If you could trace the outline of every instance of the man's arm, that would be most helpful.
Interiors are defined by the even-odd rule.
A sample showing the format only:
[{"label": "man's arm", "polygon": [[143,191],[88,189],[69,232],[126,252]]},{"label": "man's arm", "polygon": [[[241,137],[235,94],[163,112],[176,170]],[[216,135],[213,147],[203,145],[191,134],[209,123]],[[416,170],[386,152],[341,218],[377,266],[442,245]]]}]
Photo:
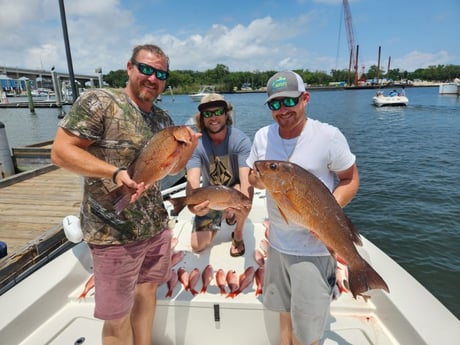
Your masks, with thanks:
[{"label": "man's arm", "polygon": [[358,169],[356,163],[346,170],[335,173],[339,181],[333,193],[335,198],[341,207],[345,207],[353,198],[356,194],[358,190],[360,183],[359,174]]}]

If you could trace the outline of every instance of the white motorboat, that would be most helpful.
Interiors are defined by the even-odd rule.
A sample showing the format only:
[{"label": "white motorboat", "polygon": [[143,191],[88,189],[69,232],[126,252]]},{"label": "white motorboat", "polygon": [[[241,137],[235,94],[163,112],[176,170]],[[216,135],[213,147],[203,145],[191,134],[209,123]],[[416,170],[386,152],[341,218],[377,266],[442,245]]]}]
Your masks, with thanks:
[{"label": "white motorboat", "polygon": [[204,85],[206,86],[202,86],[200,90],[197,93],[193,94],[190,95],[193,101],[200,102],[203,96],[204,96],[211,93],[215,93],[215,86],[211,85]]},{"label": "white motorboat", "polygon": [[[385,344],[435,344],[452,345],[460,343],[460,322],[451,312],[400,266],[368,240],[363,237],[364,246],[359,248],[360,253],[386,281],[390,289],[390,294],[380,290],[370,290],[367,301],[362,298],[353,299],[350,293],[343,293],[331,304],[331,311],[323,344]],[[94,300],[94,290],[90,290],[86,298],[79,298],[92,271],[92,260],[87,245],[81,242],[38,269],[0,296],[0,343],[7,345],[24,345],[101,344],[101,332],[103,321],[93,318]],[[280,340],[278,315],[265,309],[262,304],[262,295],[256,296],[256,282],[233,299],[221,294],[213,278],[206,292],[194,296],[179,283],[174,290],[171,297],[165,297],[168,290],[165,283],[157,291],[157,309],[153,326],[153,343],[157,345],[235,344],[244,345],[278,345]],[[256,190],[252,210],[244,228],[245,255],[237,258],[230,257],[229,253],[232,228],[225,223],[214,239],[212,247],[199,254],[191,253],[190,240],[193,215],[185,208],[176,219],[173,232],[178,241],[174,251],[183,251],[185,257],[174,268],[183,267],[189,272],[196,267],[202,272],[207,264],[211,264],[215,272],[221,268],[225,271],[235,270],[239,276],[249,266],[258,267],[253,255],[264,237],[265,229],[263,222],[266,216],[265,191]],[[164,190],[164,195],[179,196],[184,194],[184,184]],[[202,284],[200,279],[196,288],[200,292]],[[165,200],[165,205],[170,209],[171,205]]]},{"label": "white motorboat", "polygon": [[406,106],[410,103],[403,89],[401,92],[394,90],[387,95],[385,95],[383,91],[377,91],[376,95],[372,98],[373,104],[378,107],[389,106]]},{"label": "white motorboat", "polygon": [[449,94],[460,95],[460,80],[459,78],[455,78],[453,82],[439,84],[439,94]]}]

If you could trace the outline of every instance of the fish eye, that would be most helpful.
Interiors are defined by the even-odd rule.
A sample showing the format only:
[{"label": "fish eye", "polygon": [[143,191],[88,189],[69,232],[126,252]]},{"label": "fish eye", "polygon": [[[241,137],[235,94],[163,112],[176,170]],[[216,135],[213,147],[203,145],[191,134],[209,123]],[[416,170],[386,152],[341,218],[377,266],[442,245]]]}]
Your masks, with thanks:
[{"label": "fish eye", "polygon": [[271,170],[276,170],[277,168],[277,164],[275,163],[271,163],[269,167],[270,167]]}]

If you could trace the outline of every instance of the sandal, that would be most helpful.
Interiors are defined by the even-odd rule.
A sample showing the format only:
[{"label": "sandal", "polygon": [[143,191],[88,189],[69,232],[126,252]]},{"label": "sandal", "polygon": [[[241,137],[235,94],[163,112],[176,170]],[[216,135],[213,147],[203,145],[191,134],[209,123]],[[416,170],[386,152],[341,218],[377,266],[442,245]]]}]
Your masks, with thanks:
[{"label": "sandal", "polygon": [[[245,254],[245,247],[244,240],[239,240],[239,241],[234,239],[234,234],[232,231],[232,242],[230,250],[230,255],[233,257],[237,257],[241,256]],[[232,252],[232,250],[233,248],[237,250],[237,252]],[[241,251],[240,249],[241,247]]]}]

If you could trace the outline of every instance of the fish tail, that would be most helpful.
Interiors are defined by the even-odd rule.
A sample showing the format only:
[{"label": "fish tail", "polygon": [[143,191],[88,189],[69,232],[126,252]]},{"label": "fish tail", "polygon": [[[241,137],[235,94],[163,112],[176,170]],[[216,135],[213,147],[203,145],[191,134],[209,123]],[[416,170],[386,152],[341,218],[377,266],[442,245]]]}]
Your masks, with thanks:
[{"label": "fish tail", "polygon": [[198,292],[198,291],[193,288],[191,288],[190,291],[193,296],[194,296],[199,293]]},{"label": "fish tail", "polygon": [[349,277],[348,281],[351,293],[355,299],[359,295],[371,289],[382,289],[389,293],[389,289],[386,283],[380,275],[366,262],[364,262],[365,266],[361,269],[354,269],[351,267],[349,267]]},{"label": "fish tail", "polygon": [[110,202],[111,203],[118,214],[124,209],[128,206],[131,200],[131,196],[134,192],[134,190],[124,185],[115,189],[106,195],[106,197]]},{"label": "fish tail", "polygon": [[179,214],[183,209],[186,205],[186,197],[176,197],[178,198],[173,198],[167,199],[173,206],[173,211],[171,212],[171,216],[178,216]]},{"label": "fish tail", "polygon": [[172,290],[168,290],[168,291],[165,296],[165,298],[170,297],[172,297]]},{"label": "fish tail", "polygon": [[255,294],[257,296],[261,295],[263,291],[262,292],[262,288],[257,288]]},{"label": "fish tail", "polygon": [[221,295],[223,295],[227,292],[226,291],[224,287],[220,287],[220,291]]},{"label": "fish tail", "polygon": [[200,292],[201,293],[206,293],[207,291],[207,287],[203,286]]}]

